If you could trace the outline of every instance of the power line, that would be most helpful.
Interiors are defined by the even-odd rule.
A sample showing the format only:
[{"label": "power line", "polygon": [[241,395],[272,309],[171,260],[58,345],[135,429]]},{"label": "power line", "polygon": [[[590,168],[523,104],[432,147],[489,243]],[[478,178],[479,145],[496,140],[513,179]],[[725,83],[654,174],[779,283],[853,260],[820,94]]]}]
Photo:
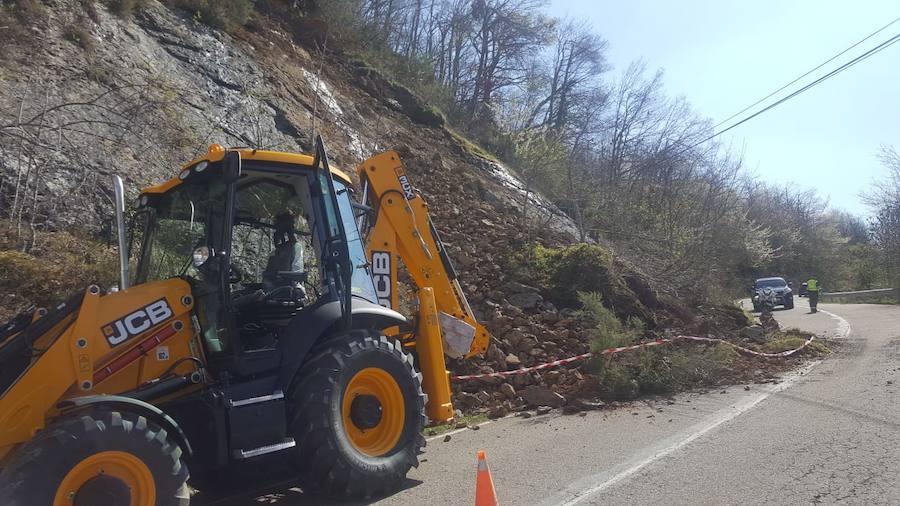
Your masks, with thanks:
[{"label": "power line", "polygon": [[840,52],[786,84],[732,115],[713,126],[713,130],[717,128],[780,92],[792,85],[853,49],[897,22],[900,21],[900,17],[898,17]]},{"label": "power line", "polygon": [[897,34],[859,56],[835,69],[821,77],[757,112],[722,130],[714,133],[689,147],[691,149],[712,139],[758,116],[779,105],[804,92],[847,69],[858,63],[883,50],[900,40],[900,34]]}]

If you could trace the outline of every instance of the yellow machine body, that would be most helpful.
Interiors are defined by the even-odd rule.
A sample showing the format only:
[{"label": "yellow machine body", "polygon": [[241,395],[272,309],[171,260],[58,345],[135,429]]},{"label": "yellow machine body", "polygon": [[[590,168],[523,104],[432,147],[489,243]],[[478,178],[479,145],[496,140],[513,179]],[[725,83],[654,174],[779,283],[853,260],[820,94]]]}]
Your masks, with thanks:
[{"label": "yellow machine body", "polygon": [[[188,284],[179,278],[136,286],[125,291],[101,295],[98,287],[92,286],[86,292],[79,308],[54,326],[35,343],[36,355],[30,366],[0,399],[0,458],[17,444],[29,439],[59,412],[59,403],[71,397],[100,394],[115,394],[131,390],[167,372],[180,358],[194,356],[201,358],[202,348],[196,341],[190,315],[193,301]],[[190,362],[182,362],[169,372],[188,373],[194,365]]]}]

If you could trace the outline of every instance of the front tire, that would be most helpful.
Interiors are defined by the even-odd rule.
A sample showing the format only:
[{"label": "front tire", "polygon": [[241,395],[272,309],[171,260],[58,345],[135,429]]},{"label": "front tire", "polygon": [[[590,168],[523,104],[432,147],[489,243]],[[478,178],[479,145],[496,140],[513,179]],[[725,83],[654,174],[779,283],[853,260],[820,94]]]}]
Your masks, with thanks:
[{"label": "front tire", "polygon": [[132,504],[139,505],[184,506],[190,502],[187,486],[188,470],[181,458],[182,451],[178,444],[171,440],[164,429],[135,414],[108,411],[73,415],[51,425],[21,447],[0,474],[0,504],[11,506],[42,505],[65,505]]},{"label": "front tire", "polygon": [[404,352],[400,343],[392,339],[365,331],[352,331],[329,341],[328,345],[303,365],[291,393],[293,414],[291,430],[298,445],[292,459],[304,483],[315,487],[332,496],[367,497],[388,493],[399,488],[410,468],[418,465],[418,455],[425,442],[422,433],[426,419],[424,411],[426,397],[422,390],[421,375],[415,369],[412,356]]}]

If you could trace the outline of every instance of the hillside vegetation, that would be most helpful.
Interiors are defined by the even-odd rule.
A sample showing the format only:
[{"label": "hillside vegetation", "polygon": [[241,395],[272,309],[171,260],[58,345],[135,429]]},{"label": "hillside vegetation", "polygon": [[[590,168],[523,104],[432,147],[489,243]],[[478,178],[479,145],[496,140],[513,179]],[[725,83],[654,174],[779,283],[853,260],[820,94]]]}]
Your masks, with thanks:
[{"label": "hillside vegetation", "polygon": [[892,275],[884,268],[885,250],[862,219],[827,207],[828,202],[809,189],[769,184],[744,168],[742,152],[709,139],[718,127],[693,108],[685,98],[666,95],[663,71],[650,69],[638,61],[623,69],[612,68],[606,58],[609,43],[585,21],[547,17],[543,0],[342,0],[319,3],[310,13],[339,28],[329,32],[336,44],[368,60],[444,112],[449,124],[512,165],[527,187],[550,198],[576,222],[579,240],[609,240],[644,267],[650,276],[700,299],[745,293],[749,280],[760,275],[781,275],[798,282],[816,275],[828,290],[862,289],[890,284]]},{"label": "hillside vegetation", "polygon": [[[878,250],[859,219],[830,211],[815,193],[775,187],[746,175],[739,153],[703,140],[713,129],[684,99],[665,95],[662,75],[637,64],[615,71],[605,62],[606,41],[583,24],[546,16],[537,0],[305,0],[2,0],[0,7],[0,276],[0,319],[30,304],[48,305],[94,281],[108,287],[115,277],[115,250],[108,245],[112,207],[111,174],[122,174],[132,196],[138,188],[175,176],[179,166],[212,143],[309,152],[316,134],[324,135],[335,165],[351,168],[378,150],[398,149],[429,205],[476,312],[496,338],[483,360],[450,364],[457,373],[505,371],[585,352],[606,338],[627,342],[684,331],[748,340],[738,332],[750,322],[729,303],[755,274],[818,275],[827,288],[863,288],[885,282]],[[461,407],[521,406],[520,388],[538,384],[563,392],[576,392],[585,379],[578,368],[517,376],[510,381],[454,385]],[[750,360],[698,346],[707,373],[677,376],[670,388],[719,381],[713,371],[750,369]],[[656,359],[626,366],[616,374],[629,384],[660,364]],[[606,310],[618,323],[587,315]],[[486,392],[502,383],[514,390]]]}]

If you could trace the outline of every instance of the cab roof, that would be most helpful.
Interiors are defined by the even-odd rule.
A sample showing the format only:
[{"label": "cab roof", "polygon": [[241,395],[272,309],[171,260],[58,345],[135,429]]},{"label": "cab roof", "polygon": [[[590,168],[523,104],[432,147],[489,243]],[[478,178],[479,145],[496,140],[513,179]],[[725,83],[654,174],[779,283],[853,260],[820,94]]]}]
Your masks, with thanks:
[{"label": "cab roof", "polygon": [[[314,157],[307,154],[271,151],[246,148],[237,148],[229,151],[238,151],[243,161],[252,160],[285,163],[310,167],[314,162]],[[212,144],[205,155],[194,159],[188,162],[181,167],[182,172],[203,161],[212,162],[222,161],[226,152],[225,148],[217,144]],[[162,183],[142,189],[140,194],[159,194],[167,192],[183,182],[181,176],[178,175]],[[330,170],[333,176],[348,184],[352,183],[350,176],[331,165]]]}]

